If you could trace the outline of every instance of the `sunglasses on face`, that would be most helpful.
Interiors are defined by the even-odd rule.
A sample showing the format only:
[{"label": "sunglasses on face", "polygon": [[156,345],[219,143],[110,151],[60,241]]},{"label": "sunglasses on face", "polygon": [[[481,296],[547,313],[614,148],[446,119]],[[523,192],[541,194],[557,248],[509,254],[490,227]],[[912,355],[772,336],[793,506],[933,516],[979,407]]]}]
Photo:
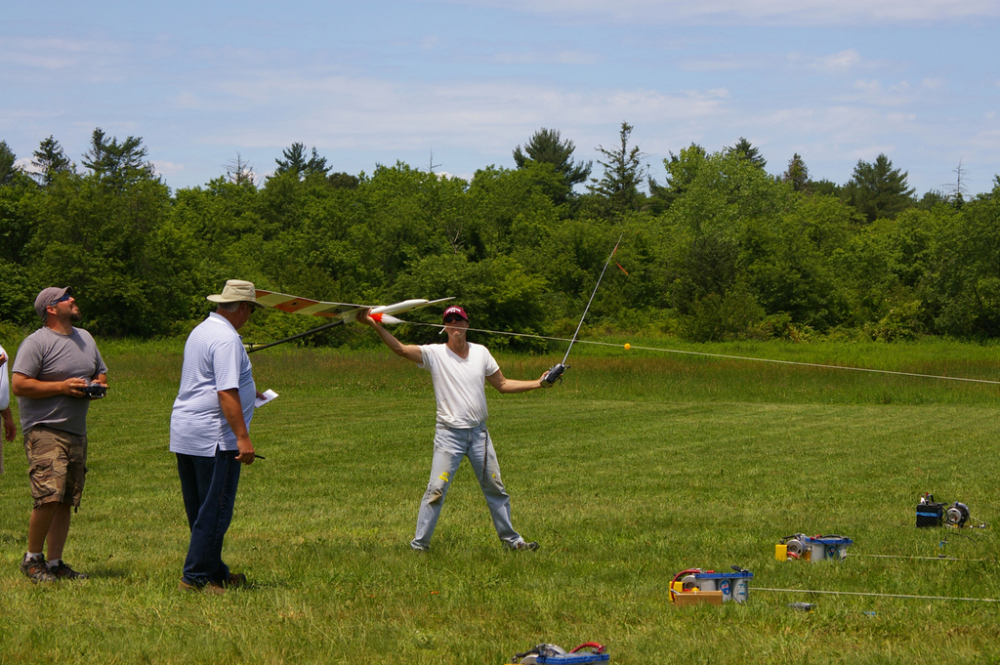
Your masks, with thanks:
[{"label": "sunglasses on face", "polygon": [[444,320],[445,323],[454,323],[463,320],[461,317],[452,315],[447,317]]},{"label": "sunglasses on face", "polygon": [[71,300],[72,296],[68,294],[66,294],[52,303],[53,306],[59,303],[65,302]]}]

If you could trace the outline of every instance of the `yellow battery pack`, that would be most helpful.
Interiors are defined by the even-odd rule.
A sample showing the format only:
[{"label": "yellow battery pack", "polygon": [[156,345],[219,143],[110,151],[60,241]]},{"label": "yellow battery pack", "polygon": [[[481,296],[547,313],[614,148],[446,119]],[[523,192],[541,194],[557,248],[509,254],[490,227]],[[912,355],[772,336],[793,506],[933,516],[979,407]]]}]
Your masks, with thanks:
[{"label": "yellow battery pack", "polygon": [[775,557],[777,561],[786,561],[788,557],[787,556],[787,545],[779,543],[775,545]]}]

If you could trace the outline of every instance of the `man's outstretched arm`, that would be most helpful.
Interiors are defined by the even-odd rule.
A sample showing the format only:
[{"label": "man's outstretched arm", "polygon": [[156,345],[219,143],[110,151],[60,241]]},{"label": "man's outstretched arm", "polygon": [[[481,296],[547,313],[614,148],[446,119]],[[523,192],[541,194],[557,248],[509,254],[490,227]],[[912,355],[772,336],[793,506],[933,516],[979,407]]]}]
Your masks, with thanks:
[{"label": "man's outstretched arm", "polygon": [[530,381],[506,379],[502,373],[499,369],[494,373],[485,378],[499,393],[514,393],[530,391],[543,387],[549,387],[541,380],[549,373],[545,371],[538,380]]},{"label": "man's outstretched arm", "polygon": [[415,345],[405,345],[400,342],[390,333],[370,316],[370,309],[357,315],[357,321],[370,326],[375,330],[385,345],[389,347],[394,353],[415,363],[419,364],[423,362],[421,351],[419,346]]}]

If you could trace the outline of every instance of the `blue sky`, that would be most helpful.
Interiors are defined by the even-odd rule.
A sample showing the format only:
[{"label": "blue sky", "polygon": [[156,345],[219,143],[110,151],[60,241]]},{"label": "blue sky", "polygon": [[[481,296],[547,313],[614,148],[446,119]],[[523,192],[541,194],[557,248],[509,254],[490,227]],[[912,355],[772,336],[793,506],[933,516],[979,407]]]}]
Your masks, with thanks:
[{"label": "blue sky", "polygon": [[116,137],[141,136],[158,171],[172,188],[195,187],[223,174],[238,153],[265,177],[284,148],[297,141],[316,148],[336,170],[355,174],[400,160],[418,168],[440,165],[436,170],[467,177],[487,165],[514,167],[511,151],[542,127],[555,128],[575,143],[577,159],[597,160],[596,146],[615,147],[621,122],[628,121],[652,176],[663,182],[662,159],[695,142],[715,152],[745,137],[761,150],[770,173],[781,174],[794,153],[801,154],[813,178],[847,182],[858,159],[872,161],[884,151],[920,194],[929,190],[954,191],[959,162],[969,193],[989,191],[1000,164],[1000,4],[994,0],[616,0],[399,0],[392,2],[123,2],[0,2],[0,137],[26,162],[40,141],[52,134],[78,163],[95,126]]}]

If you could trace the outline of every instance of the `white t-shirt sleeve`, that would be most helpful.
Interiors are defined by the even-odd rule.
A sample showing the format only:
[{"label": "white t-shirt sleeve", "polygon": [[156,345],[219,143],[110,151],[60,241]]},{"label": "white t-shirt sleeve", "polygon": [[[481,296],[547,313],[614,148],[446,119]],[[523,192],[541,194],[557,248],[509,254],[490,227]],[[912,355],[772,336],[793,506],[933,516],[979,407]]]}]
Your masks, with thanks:
[{"label": "white t-shirt sleeve", "polygon": [[485,356],[484,360],[485,366],[485,377],[491,376],[501,369],[499,365],[490,352],[485,346],[480,347]]}]

